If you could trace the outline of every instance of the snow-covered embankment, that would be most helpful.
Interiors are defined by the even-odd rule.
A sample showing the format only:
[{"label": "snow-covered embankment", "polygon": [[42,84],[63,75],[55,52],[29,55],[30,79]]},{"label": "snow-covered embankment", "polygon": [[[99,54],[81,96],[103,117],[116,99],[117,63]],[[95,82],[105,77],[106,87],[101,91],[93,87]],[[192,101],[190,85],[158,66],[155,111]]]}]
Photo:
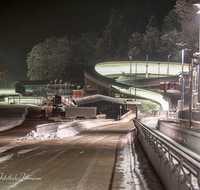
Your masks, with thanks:
[{"label": "snow-covered embankment", "polygon": [[0,131],[8,130],[9,129],[21,124],[24,120],[28,112],[28,108],[25,106],[14,107],[12,106],[2,106],[4,107],[0,107]]}]

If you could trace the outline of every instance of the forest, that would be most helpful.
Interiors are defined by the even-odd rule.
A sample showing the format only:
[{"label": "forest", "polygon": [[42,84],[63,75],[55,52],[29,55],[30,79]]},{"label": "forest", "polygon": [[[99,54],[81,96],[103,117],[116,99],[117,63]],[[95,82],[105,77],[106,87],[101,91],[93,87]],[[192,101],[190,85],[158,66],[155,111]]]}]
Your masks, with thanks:
[{"label": "forest", "polygon": [[[32,80],[54,80],[55,78],[65,80],[69,80],[73,78],[78,78],[83,79],[85,69],[100,62],[113,61],[128,61],[130,55],[133,60],[138,60],[145,61],[147,54],[150,61],[162,61],[181,62],[181,56],[180,51],[183,47],[190,49],[186,55],[189,64],[194,52],[198,51],[198,16],[197,14],[198,8],[192,4],[195,2],[192,0],[177,0],[175,6],[164,15],[162,17],[159,12],[166,13],[162,9],[158,9],[159,5],[158,3],[157,9],[148,11],[149,3],[153,1],[147,1],[146,5],[141,8],[141,4],[135,2],[134,6],[127,7],[123,10],[118,7],[113,7],[110,12],[106,26],[99,32],[91,31],[87,33],[82,33],[79,37],[71,36],[64,36],[61,38],[55,37],[51,37],[40,43],[35,45],[27,56],[27,63],[28,71],[27,76]],[[176,44],[184,42],[185,46],[184,47]],[[165,1],[160,1],[158,2],[162,3]],[[143,10],[145,6],[147,10]]]}]

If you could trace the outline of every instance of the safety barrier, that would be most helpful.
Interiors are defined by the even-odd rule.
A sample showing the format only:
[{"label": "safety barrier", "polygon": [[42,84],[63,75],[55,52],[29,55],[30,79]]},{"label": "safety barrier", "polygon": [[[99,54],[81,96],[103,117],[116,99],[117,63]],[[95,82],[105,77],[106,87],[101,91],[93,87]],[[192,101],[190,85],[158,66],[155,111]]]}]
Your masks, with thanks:
[{"label": "safety barrier", "polygon": [[56,132],[59,124],[57,123],[50,123],[52,124],[47,123],[47,124],[36,125],[35,129],[36,127],[36,131],[38,134],[49,133]]},{"label": "safety barrier", "polygon": [[190,156],[182,151],[176,146],[167,140],[163,138],[155,132],[147,127],[138,120],[134,120],[136,126],[138,130],[138,139],[142,145],[152,164],[154,168],[166,189],[167,190],[183,189],[184,190],[195,190],[199,189],[200,185],[200,163],[198,159],[195,159]]}]

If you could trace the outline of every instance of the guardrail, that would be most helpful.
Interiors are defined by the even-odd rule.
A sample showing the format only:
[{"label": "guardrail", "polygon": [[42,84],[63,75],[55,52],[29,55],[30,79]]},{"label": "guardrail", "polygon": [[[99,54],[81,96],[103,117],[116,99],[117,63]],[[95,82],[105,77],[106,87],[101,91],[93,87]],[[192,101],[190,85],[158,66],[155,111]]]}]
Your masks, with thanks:
[{"label": "guardrail", "polygon": [[[138,135],[142,145],[148,148],[145,150],[152,163],[153,166],[164,185],[166,190],[175,189],[190,189],[194,190],[199,189],[200,185],[200,160],[192,158],[189,154],[187,154],[179,149],[179,147],[164,139],[159,135],[155,132],[143,124],[138,120],[134,120],[135,125],[137,128],[139,133]],[[150,152],[149,149],[151,148],[153,151]],[[176,175],[171,175],[175,173]],[[170,183],[175,183],[171,185]],[[162,163],[160,163],[162,159]],[[158,167],[155,165],[159,165]],[[173,177],[177,176],[177,178]],[[172,182],[171,180],[175,180]],[[158,157],[160,160],[159,162]],[[148,152],[149,151],[149,156]]]}]

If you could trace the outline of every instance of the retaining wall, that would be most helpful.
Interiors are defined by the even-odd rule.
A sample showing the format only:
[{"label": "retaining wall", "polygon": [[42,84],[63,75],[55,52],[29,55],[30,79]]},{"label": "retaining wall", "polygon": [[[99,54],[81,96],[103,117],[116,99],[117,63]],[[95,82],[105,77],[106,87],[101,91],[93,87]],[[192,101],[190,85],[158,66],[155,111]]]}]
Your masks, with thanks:
[{"label": "retaining wall", "polygon": [[185,184],[181,184],[179,183],[178,174],[175,172],[170,172],[170,164],[167,162],[166,164],[164,158],[159,156],[159,153],[156,152],[155,149],[153,149],[150,142],[148,142],[146,138],[139,133],[138,134],[138,139],[147,155],[151,163],[160,179],[166,190],[189,190],[190,188]]},{"label": "retaining wall", "polygon": [[159,131],[168,137],[181,144],[191,150],[198,154],[200,154],[200,146],[199,148],[200,140],[200,131],[198,130],[187,128],[182,127],[177,124],[165,122],[160,120],[159,122],[158,120],[157,128]]}]

